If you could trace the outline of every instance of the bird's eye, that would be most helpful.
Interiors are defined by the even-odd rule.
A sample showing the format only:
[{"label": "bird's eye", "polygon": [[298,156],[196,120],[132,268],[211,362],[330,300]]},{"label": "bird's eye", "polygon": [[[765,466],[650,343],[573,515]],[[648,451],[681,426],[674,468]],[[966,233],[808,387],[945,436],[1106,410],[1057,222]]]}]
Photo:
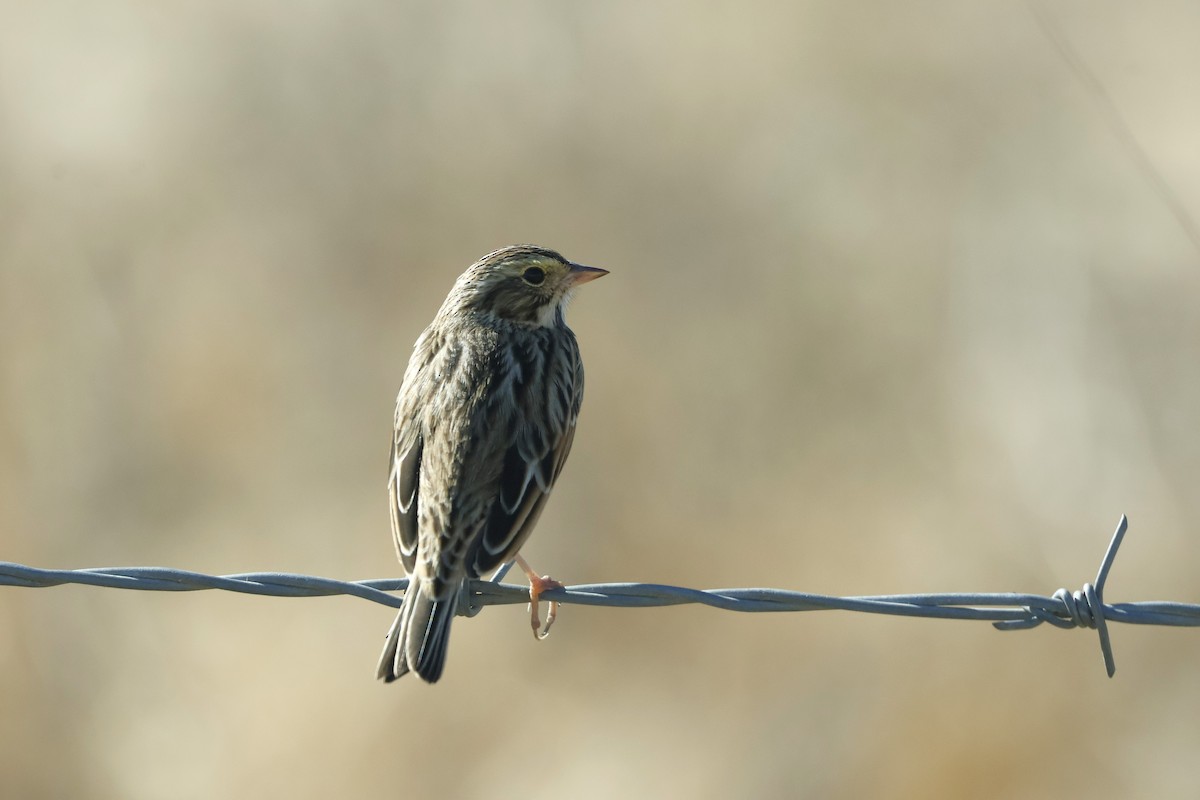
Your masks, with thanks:
[{"label": "bird's eye", "polygon": [[530,267],[524,271],[522,278],[529,284],[535,286],[541,285],[545,279],[545,274],[543,270],[537,267]]}]

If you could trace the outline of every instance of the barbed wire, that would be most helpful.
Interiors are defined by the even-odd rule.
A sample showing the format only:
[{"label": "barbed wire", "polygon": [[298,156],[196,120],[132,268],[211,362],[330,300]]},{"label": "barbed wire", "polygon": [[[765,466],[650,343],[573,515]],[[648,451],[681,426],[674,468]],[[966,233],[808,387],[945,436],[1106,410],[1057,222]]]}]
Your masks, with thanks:
[{"label": "barbed wire", "polygon": [[[1104,583],[1129,525],[1123,515],[1105,553],[1095,581],[1074,592],[1061,588],[1051,596],[1017,593],[933,593],[840,597],[768,588],[741,588],[700,590],[668,585],[640,583],[612,583],[575,585],[541,592],[542,599],[565,604],[638,608],[698,604],[736,612],[781,612],[837,610],[916,617],[991,621],[998,630],[1030,629],[1045,623],[1064,629],[1083,627],[1097,630],[1108,676],[1114,676],[1115,666],[1107,623],[1200,627],[1200,604],[1149,601],[1112,604],[1103,603]],[[49,570],[0,561],[0,585],[34,588],[73,584],[148,591],[192,591],[213,589],[279,597],[304,597],[350,595],[398,609],[404,599],[390,593],[407,589],[408,579],[379,579],[350,582],[321,577],[279,572],[260,572],[217,576],[163,567],[138,567]],[[485,606],[528,603],[528,587],[501,583],[507,567],[488,580],[470,581],[461,613],[472,617]]]}]

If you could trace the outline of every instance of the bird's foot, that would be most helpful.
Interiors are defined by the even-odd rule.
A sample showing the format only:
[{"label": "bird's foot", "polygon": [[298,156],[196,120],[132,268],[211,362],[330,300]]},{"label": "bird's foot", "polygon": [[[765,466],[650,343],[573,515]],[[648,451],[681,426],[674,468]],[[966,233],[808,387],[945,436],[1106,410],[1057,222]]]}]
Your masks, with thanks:
[{"label": "bird's foot", "polygon": [[541,640],[547,637],[556,618],[559,603],[553,600],[549,601],[548,617],[543,629],[539,614],[539,598],[544,591],[565,588],[564,584],[548,576],[539,576],[519,554],[514,559],[528,578],[530,586],[530,601],[529,605],[532,631],[536,639]]}]

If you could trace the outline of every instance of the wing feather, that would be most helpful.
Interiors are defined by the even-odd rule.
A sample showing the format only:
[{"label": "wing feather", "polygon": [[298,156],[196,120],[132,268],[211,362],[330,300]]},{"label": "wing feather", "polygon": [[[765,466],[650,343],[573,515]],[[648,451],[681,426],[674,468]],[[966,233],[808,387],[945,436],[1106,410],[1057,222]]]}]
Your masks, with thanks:
[{"label": "wing feather", "polygon": [[417,502],[423,441],[419,433],[402,451],[400,442],[393,443],[389,483],[389,496],[393,537],[398,556],[408,572],[413,571],[418,541],[417,530]]},{"label": "wing feather", "polygon": [[[518,418],[512,422],[521,433],[504,452],[498,499],[492,505],[472,559],[472,573],[482,576],[514,557],[533,529],[572,447],[583,390],[582,370],[577,349],[572,338],[569,346],[545,359],[546,396],[539,398],[529,397],[519,404]],[[526,420],[524,414],[538,414],[539,420]]]},{"label": "wing feather", "polygon": [[393,540],[398,557],[409,574],[414,571],[418,541],[418,502],[421,470],[425,445],[425,434],[420,409],[429,401],[420,391],[428,385],[422,374],[442,351],[442,339],[432,327],[425,330],[415,344],[396,403],[389,466],[389,502]]},{"label": "wing feather", "polygon": [[556,443],[554,449],[548,451],[539,462],[537,472],[543,472],[549,476],[545,481],[528,479],[532,465],[521,456],[517,446],[510,447],[506,453],[502,481],[511,481],[507,485],[513,488],[520,487],[520,494],[515,503],[504,502],[506,495],[502,492],[501,501],[493,504],[475,557],[474,574],[482,575],[493,570],[516,555],[536,523],[573,443],[575,427],[573,422]]}]

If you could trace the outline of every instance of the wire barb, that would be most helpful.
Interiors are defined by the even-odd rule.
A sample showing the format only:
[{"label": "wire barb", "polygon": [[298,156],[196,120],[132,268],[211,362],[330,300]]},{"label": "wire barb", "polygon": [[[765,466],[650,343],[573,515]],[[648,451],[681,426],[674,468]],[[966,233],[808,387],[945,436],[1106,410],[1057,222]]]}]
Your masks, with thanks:
[{"label": "wire barb", "polygon": [[1122,515],[1097,574],[1095,584],[1085,583],[1080,591],[1072,593],[1064,588],[1058,589],[1051,598],[1059,603],[1057,610],[1028,606],[1024,607],[1029,616],[1025,619],[994,622],[994,627],[1000,630],[1030,629],[1045,622],[1064,629],[1082,627],[1097,630],[1108,676],[1113,678],[1116,669],[1106,617],[1106,608],[1103,602],[1103,590],[1110,570],[1128,527],[1127,516]]},{"label": "wire barb", "polygon": [[[1109,676],[1115,673],[1108,622],[1200,628],[1200,605],[1170,602],[1141,602],[1107,605],[1102,601],[1106,579],[1129,524],[1123,515],[1106,552],[1095,581],[1074,594],[1061,588],[1051,597],[1014,593],[955,593],[838,597],[767,588],[745,588],[700,590],[659,584],[615,583],[572,586],[544,591],[541,598],[567,604],[612,607],[651,607],[698,604],[736,612],[781,612],[837,610],[916,617],[991,621],[1000,630],[1028,629],[1047,623],[1060,628],[1083,627],[1097,629]],[[39,587],[76,584],[151,591],[191,591],[212,589],[281,597],[349,595],[398,609],[404,599],[391,593],[407,589],[408,579],[382,579],[348,582],[314,576],[274,572],[214,576],[170,568],[148,567],[105,568],[74,570],[46,570],[0,561],[0,585]],[[529,603],[528,587],[500,582],[506,572],[502,570],[490,580],[471,580],[459,612],[471,617],[485,606]]]}]

